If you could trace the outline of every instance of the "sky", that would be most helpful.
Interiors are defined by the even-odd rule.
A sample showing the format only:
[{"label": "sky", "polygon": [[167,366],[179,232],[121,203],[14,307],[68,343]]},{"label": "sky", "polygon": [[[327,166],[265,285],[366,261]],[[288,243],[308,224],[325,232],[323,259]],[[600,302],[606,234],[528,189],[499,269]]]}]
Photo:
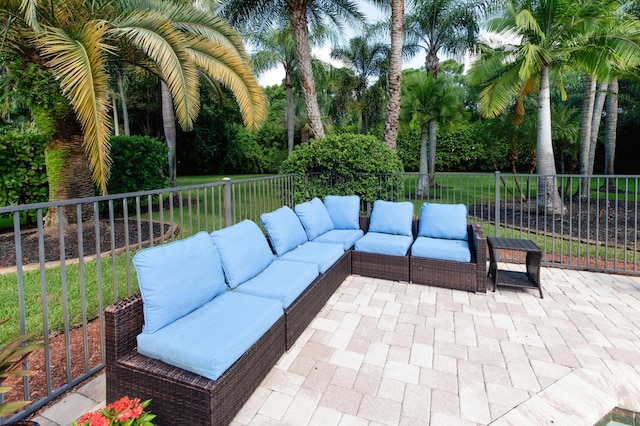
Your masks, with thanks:
[{"label": "sky", "polygon": [[[265,86],[276,85],[281,83],[284,77],[284,69],[280,66],[265,72],[260,75],[258,80],[260,85]],[[359,0],[361,9],[367,18],[369,22],[373,22],[385,16],[378,8],[366,1]],[[321,48],[317,48],[313,49],[313,55],[317,58],[330,63],[337,67],[341,67],[344,65],[335,61],[330,58],[330,51],[332,46],[327,44]],[[419,54],[410,61],[403,64],[403,68],[418,68],[424,65],[424,54]],[[343,38],[338,42],[342,45],[347,45],[348,41],[355,35],[350,28],[346,28]]]}]

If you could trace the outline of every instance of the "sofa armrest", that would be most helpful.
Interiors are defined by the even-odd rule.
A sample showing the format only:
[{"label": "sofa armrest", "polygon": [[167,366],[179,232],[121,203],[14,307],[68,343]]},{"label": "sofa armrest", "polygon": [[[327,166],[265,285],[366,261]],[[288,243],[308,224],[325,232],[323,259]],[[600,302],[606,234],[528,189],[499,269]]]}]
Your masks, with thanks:
[{"label": "sofa armrest", "polygon": [[484,234],[480,225],[481,224],[475,224],[469,225],[469,241],[473,242],[472,255],[472,261],[476,263],[477,281],[477,292],[486,292],[486,260],[487,242],[485,234]]},{"label": "sofa armrest", "polygon": [[359,225],[361,230],[366,234],[368,231],[369,225],[369,221],[370,217],[367,215],[359,215]]},{"label": "sofa armrest", "polygon": [[141,333],[144,321],[141,295],[138,293],[105,308],[105,348],[107,364],[115,362],[123,356],[136,348],[137,344],[136,336]]}]

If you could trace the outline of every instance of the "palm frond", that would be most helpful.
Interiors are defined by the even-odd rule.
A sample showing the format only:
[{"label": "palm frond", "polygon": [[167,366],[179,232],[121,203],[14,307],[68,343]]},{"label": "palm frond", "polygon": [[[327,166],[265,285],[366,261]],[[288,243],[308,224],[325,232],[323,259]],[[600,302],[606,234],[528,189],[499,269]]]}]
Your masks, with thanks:
[{"label": "palm frond", "polygon": [[139,11],[127,15],[121,19],[114,22],[114,27],[111,31],[118,36],[123,36],[130,42],[156,62],[162,73],[162,77],[169,87],[173,97],[176,116],[181,126],[186,130],[191,130],[199,111],[198,72],[189,54],[187,40],[184,34],[178,30],[161,14],[151,11]]},{"label": "palm frond", "polygon": [[83,129],[85,149],[89,157],[93,180],[99,187],[102,193],[106,193],[106,185],[109,179],[111,162],[109,154],[109,120],[107,115],[108,103],[107,97],[108,85],[108,76],[105,70],[104,54],[110,50],[109,46],[103,43],[106,30],[106,22],[87,22],[80,34],[73,36],[58,28],[47,28],[40,40],[44,56],[49,59],[49,65],[53,73],[59,80],[64,95],[68,98]]},{"label": "palm frond", "polygon": [[22,0],[20,7],[20,11],[24,17],[26,23],[35,33],[39,33],[41,30],[37,17],[37,0]]},{"label": "palm frond", "polygon": [[188,50],[192,60],[202,72],[230,89],[233,93],[239,106],[245,125],[250,129],[257,129],[263,124],[267,117],[267,98],[257,81],[248,63],[244,62],[233,53],[221,46],[201,38],[192,40]]}]

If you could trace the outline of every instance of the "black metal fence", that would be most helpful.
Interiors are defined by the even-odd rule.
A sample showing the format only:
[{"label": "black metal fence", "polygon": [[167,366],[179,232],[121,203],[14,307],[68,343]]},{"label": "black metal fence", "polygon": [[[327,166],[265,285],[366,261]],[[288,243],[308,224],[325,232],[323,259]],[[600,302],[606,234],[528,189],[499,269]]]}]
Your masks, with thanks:
[{"label": "black metal fence", "polygon": [[104,364],[103,311],[105,306],[136,291],[137,283],[130,259],[138,249],[193,235],[200,231],[211,231],[245,219],[259,221],[260,214],[316,196],[353,193],[363,182],[368,189],[361,194],[363,212],[369,211],[375,199],[412,201],[417,216],[423,202],[466,204],[470,219],[481,224],[486,234],[531,239],[544,249],[544,265],[638,275],[638,231],[639,176],[590,176],[558,175],[555,179],[563,214],[555,214],[539,193],[542,178],[536,175],[494,174],[382,175],[363,175],[341,176],[333,174],[291,175],[238,180],[86,199],[0,208],[0,297],[0,319],[11,318],[9,322],[0,326],[0,342],[5,342],[19,334],[34,331],[42,335],[47,347],[30,357],[25,367],[38,372],[30,378],[8,379],[5,384],[15,389],[4,395],[5,400],[33,400],[25,410],[9,418],[0,419],[0,425],[27,416],[103,368]]}]

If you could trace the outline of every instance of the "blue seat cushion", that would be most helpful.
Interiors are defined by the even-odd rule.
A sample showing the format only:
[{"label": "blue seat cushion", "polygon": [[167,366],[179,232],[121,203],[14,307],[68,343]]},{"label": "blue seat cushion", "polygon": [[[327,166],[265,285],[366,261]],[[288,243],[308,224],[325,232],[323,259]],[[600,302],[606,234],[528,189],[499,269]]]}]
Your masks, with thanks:
[{"label": "blue seat cushion", "polygon": [[411,255],[417,257],[421,257],[455,261],[464,262],[471,262],[471,255],[468,241],[462,240],[456,240],[422,237],[418,237],[411,248]]},{"label": "blue seat cushion", "polygon": [[324,204],[333,223],[335,229],[360,229],[359,221],[360,205],[360,197],[356,195],[343,196],[331,195],[327,195],[324,199]]},{"label": "blue seat cushion", "polygon": [[368,231],[379,233],[399,235],[404,235],[409,237],[413,237],[412,226],[414,208],[412,202],[390,202],[377,199],[374,203],[370,219],[369,227]]},{"label": "blue seat cushion", "polygon": [[421,209],[418,231],[418,235],[425,237],[458,240],[468,240],[467,229],[467,207],[463,204],[434,204],[424,202]]},{"label": "blue seat cushion", "polygon": [[261,214],[261,223],[267,234],[273,248],[277,256],[281,256],[296,247],[308,241],[308,238],[303,226],[295,212],[286,205],[280,208],[268,213]]},{"label": "blue seat cushion", "polygon": [[137,336],[138,352],[142,354],[203,376],[213,380],[217,379],[245,353],[284,314],[280,301],[227,291],[191,313],[171,323],[152,334],[143,332]]},{"label": "blue seat cushion", "polygon": [[333,223],[324,205],[320,199],[316,197],[310,201],[296,205],[294,209],[305,230],[309,241],[313,240],[320,235],[334,229]]},{"label": "blue seat cushion", "polygon": [[210,237],[219,253],[228,285],[232,289],[261,272],[274,260],[274,256],[265,237],[257,224],[249,220],[244,220],[239,223],[213,232]]},{"label": "blue seat cushion", "polygon": [[344,250],[347,250],[353,247],[356,241],[362,237],[365,233],[360,229],[335,229],[327,232],[319,236],[313,240],[313,242],[328,243],[332,243],[341,244]]},{"label": "blue seat cushion", "polygon": [[337,244],[314,242],[308,242],[284,254],[280,259],[294,261],[312,263],[317,264],[320,273],[324,273],[344,254],[344,250],[342,244]]},{"label": "blue seat cushion", "polygon": [[405,235],[394,235],[383,233],[369,232],[355,242],[355,250],[359,251],[396,256],[405,256],[407,253],[413,241],[413,238]]},{"label": "blue seat cushion", "polygon": [[297,262],[282,260],[275,260],[262,272],[253,278],[239,286],[233,291],[278,300],[282,305],[282,309],[287,309],[309,286],[316,278],[319,274],[318,265],[311,263]]},{"label": "blue seat cushion", "polygon": [[185,239],[141,250],[133,258],[143,302],[144,332],[152,333],[181,317],[188,314],[227,290],[220,260],[207,232],[202,232]]}]

